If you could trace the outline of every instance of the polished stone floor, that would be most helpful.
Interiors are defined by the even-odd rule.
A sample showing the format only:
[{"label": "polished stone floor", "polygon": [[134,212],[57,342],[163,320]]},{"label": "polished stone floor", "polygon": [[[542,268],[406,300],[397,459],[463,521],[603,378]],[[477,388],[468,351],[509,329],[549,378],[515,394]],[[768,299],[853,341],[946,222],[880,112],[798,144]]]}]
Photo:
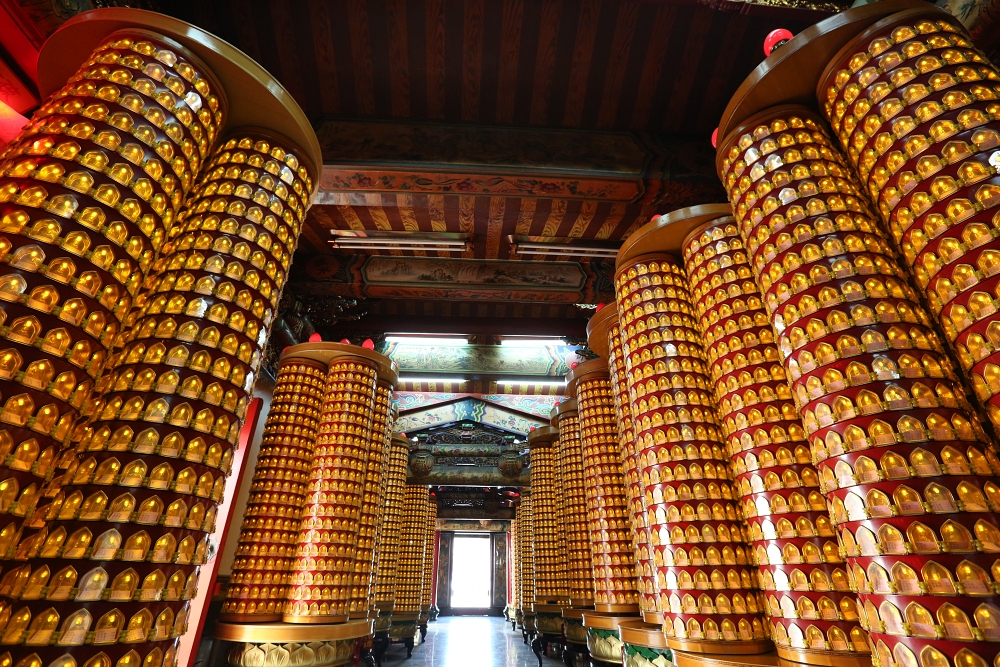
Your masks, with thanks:
[{"label": "polished stone floor", "polygon": [[[439,618],[436,622],[428,624],[428,633],[425,643],[415,646],[412,658],[406,660],[406,649],[401,645],[394,644],[390,647],[383,661],[383,667],[504,667],[537,667],[537,660],[528,646],[523,643],[520,632],[514,634],[509,623],[498,617],[480,617],[455,616]],[[545,667],[556,667],[562,664],[559,660],[547,657],[542,659]]]}]

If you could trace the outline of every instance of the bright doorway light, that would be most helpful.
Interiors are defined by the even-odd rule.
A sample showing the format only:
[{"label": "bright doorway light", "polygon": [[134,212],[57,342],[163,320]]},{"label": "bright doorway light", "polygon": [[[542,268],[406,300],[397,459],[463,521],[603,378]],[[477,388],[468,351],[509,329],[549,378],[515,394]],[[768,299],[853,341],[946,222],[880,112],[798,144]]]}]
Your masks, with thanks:
[{"label": "bright doorway light", "polygon": [[451,606],[455,608],[476,609],[485,609],[491,607],[492,581],[490,547],[491,543],[490,534],[455,534],[453,548],[453,560],[451,580]]}]

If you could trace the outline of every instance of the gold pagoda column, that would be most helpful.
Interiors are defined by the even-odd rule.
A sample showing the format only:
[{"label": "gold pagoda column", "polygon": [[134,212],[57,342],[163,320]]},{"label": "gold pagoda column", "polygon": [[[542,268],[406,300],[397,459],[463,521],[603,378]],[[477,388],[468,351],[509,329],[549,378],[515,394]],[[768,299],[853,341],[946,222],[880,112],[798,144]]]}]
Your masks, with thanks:
[{"label": "gold pagoda column", "polygon": [[409,449],[409,443],[404,434],[392,434],[389,446],[389,461],[386,473],[384,514],[380,518],[380,532],[382,536],[379,550],[376,555],[377,563],[377,572],[375,588],[375,606],[379,613],[375,627],[376,635],[389,632],[391,621],[391,616],[395,606],[396,585],[399,557],[400,533],[402,526],[402,514],[406,473]]},{"label": "gold pagoda column", "polygon": [[[792,661],[823,665],[866,665],[872,660],[859,623],[857,598],[849,589],[849,579],[811,457],[808,443],[786,379],[770,323],[750,267],[750,261],[733,216],[726,214],[690,232],[682,245],[685,264],[708,355],[715,395],[731,460],[734,492],[741,498],[743,520],[748,524],[759,586],[764,592],[779,655]],[[807,649],[789,647],[789,637],[815,636]]]},{"label": "gold pagoda column", "polygon": [[[176,639],[187,630],[187,600],[196,595],[197,567],[209,556],[209,538],[265,340],[313,187],[305,153],[275,132],[232,129],[230,138],[211,154],[222,120],[198,60],[168,38],[129,29],[110,35],[115,26],[161,20],[154,15],[112,11],[93,20],[87,14],[63,25],[53,42],[98,45],[98,51],[43,113],[46,126],[82,143],[58,160],[88,159],[88,172],[72,172],[71,188],[54,176],[47,187],[59,189],[62,209],[31,230],[50,230],[43,243],[60,245],[64,231],[78,260],[53,256],[49,269],[41,245],[31,267],[79,289],[88,299],[69,299],[59,308],[58,291],[50,291],[48,313],[59,313],[71,329],[62,329],[63,350],[81,350],[88,335],[97,343],[87,369],[95,378],[108,366],[95,389],[102,394],[81,411],[93,424],[76,432],[78,454],[65,457],[60,489],[46,513],[47,525],[18,546],[22,583],[13,577],[0,590],[16,602],[3,631],[14,664],[102,664],[106,660],[151,660],[171,666],[176,654]],[[234,55],[218,53],[219,40],[182,23],[163,19],[166,33],[180,26],[215,63]],[[61,46],[50,46],[39,63],[43,89],[76,65],[58,61]],[[254,91],[267,106],[266,73],[250,64],[237,79],[255,76]],[[166,231],[167,213],[184,199],[185,209]],[[204,155],[210,155],[199,185],[186,199]],[[273,121],[300,120],[294,105]],[[243,165],[234,175],[225,166],[238,154]],[[229,228],[244,232],[235,251]],[[101,243],[105,237],[125,250],[120,253]],[[308,129],[300,134],[312,148],[315,138]],[[104,359],[111,342],[122,349]],[[35,419],[32,427],[41,432],[45,419]],[[114,15],[114,27],[99,19]],[[101,315],[99,302],[114,318]],[[20,194],[12,202],[28,205]]]},{"label": "gold pagoda column", "polygon": [[220,618],[223,622],[280,622],[287,595],[288,576],[295,558],[295,548],[301,521],[301,510],[304,504],[326,381],[327,367],[321,361],[295,356],[294,347],[284,352],[280,360],[274,389],[255,466],[252,484],[227,591]]},{"label": "gold pagoda column", "polygon": [[522,557],[521,555],[520,530],[515,510],[515,517],[510,523],[512,580],[511,595],[507,607],[507,620],[512,623],[512,629],[517,630],[520,601],[520,591],[522,575],[521,564]]},{"label": "gold pagoda column", "polygon": [[635,560],[638,601],[643,618],[638,619],[628,616],[612,619],[616,627],[606,630],[609,638],[613,632],[617,635],[616,649],[621,651],[626,665],[643,665],[658,659],[673,661],[663,633],[663,614],[657,611],[660,603],[658,586],[656,578],[658,570],[652,558],[647,514],[645,504],[640,448],[635,436],[635,429],[632,419],[628,384],[626,380],[621,335],[616,304],[600,305],[587,326],[589,348],[606,360],[618,435],[618,450],[621,463],[633,552]]},{"label": "gold pagoda column", "polygon": [[389,448],[393,422],[392,393],[397,380],[394,373],[392,377],[379,378],[376,387],[374,419],[366,457],[365,478],[355,559],[354,581],[352,585],[349,615],[353,618],[366,618],[374,608],[375,556],[378,536],[379,516],[384,510],[384,481],[388,464]]},{"label": "gold pagoda column", "polygon": [[559,438],[559,430],[549,425],[529,431],[528,440],[530,451],[532,510],[534,549],[535,592],[533,604],[535,630],[540,634],[562,635],[562,608],[569,605],[569,594],[566,584],[566,570],[565,545],[559,541],[562,534],[558,527],[563,518],[559,515],[561,489],[556,488],[554,447]]},{"label": "gold pagoda column", "polygon": [[559,430],[556,458],[557,484],[561,490],[562,512],[567,553],[567,581],[570,599],[569,606],[562,608],[563,634],[568,642],[579,645],[580,650],[586,645],[587,635],[583,622],[583,612],[593,609],[594,595],[594,573],[584,485],[583,453],[580,438],[579,416],[576,399],[564,399],[552,409],[551,425]]},{"label": "gold pagoda column", "polygon": [[519,530],[520,558],[520,570],[521,574],[519,596],[519,613],[518,617],[526,637],[535,633],[534,617],[535,585],[535,547],[532,493],[531,488],[524,488],[516,512]]},{"label": "gold pagoda column", "polygon": [[587,607],[593,605],[594,587],[590,537],[588,533],[582,449],[580,438],[579,418],[576,400],[564,399],[553,408],[551,425],[558,429],[559,437],[553,445],[556,449],[555,467],[558,474],[558,488],[562,490],[558,495],[562,503],[562,520],[567,552],[567,582],[571,607]]},{"label": "gold pagoda column", "polygon": [[421,603],[421,586],[426,548],[425,534],[429,512],[429,490],[427,486],[406,484],[402,512],[402,527],[400,533],[399,563],[397,576],[395,604],[390,632],[390,637],[394,640],[402,641],[406,646],[409,658],[418,628]]},{"label": "gold pagoda column", "polygon": [[[991,665],[999,651],[990,638],[997,623],[995,556],[1000,532],[992,480],[998,470],[994,443],[985,435],[962,390],[962,380],[953,367],[913,285],[934,290],[926,300],[942,313],[946,337],[964,345],[989,327],[989,307],[971,316],[974,292],[990,286],[979,260],[980,227],[974,225],[991,207],[989,196],[977,197],[980,185],[990,186],[990,176],[981,176],[983,150],[976,140],[992,128],[976,119],[996,93],[993,84],[977,82],[985,73],[957,23],[921,3],[890,3],[884,9],[850,10],[837,25],[822,21],[812,32],[837,36],[820,50],[814,40],[793,40],[780,49],[781,58],[830,111],[837,133],[849,141],[850,157],[842,155],[820,117],[808,108],[735,99],[723,129],[717,166],[729,192],[778,340],[837,531],[855,582],[876,665]],[[779,84],[790,70],[774,66],[767,79]],[[911,277],[889,242],[896,235]],[[770,85],[776,104],[794,99]],[[862,194],[865,188],[878,197],[877,208]],[[948,327],[965,311],[971,315],[957,327]],[[889,222],[891,233],[875,220],[880,215]],[[852,159],[864,178],[851,173]]]},{"label": "gold pagoda column", "polygon": [[18,544],[20,519],[34,510],[44,483],[76,462],[75,454],[61,451],[91,399],[129,313],[181,207],[218,138],[225,120],[226,94],[207,64],[161,35],[125,30],[108,39],[109,30],[86,40],[85,53],[94,47],[85,63],[52,56],[54,43],[46,45],[46,58],[40,65],[47,99],[21,134],[7,145],[0,168],[0,252],[8,267],[0,280],[0,323],[5,329],[0,366],[0,512],[10,517],[0,520],[0,559],[7,560]]},{"label": "gold pagoda column", "polygon": [[340,623],[349,619],[352,598],[359,576],[356,559],[361,522],[362,499],[370,449],[385,438],[375,427],[377,405],[382,422],[388,418],[389,406],[387,401],[378,402],[377,386],[380,380],[388,386],[395,383],[395,366],[387,357],[362,347],[338,343],[311,343],[312,348],[329,364],[324,400],[309,480],[308,493],[303,510],[295,562],[292,569],[284,621],[291,623]]},{"label": "gold pagoda column", "polygon": [[656,576],[657,572],[650,547],[648,518],[645,505],[642,466],[632,418],[628,384],[626,379],[619,321],[616,304],[608,304],[598,308],[597,312],[588,323],[588,347],[601,357],[607,359],[619,439],[619,447],[627,502],[631,519],[632,537],[635,557],[640,609],[645,620],[650,623],[663,624],[662,614],[658,611],[660,602]]},{"label": "gold pagoda column", "polygon": [[617,626],[620,621],[627,620],[639,612],[633,535],[623,480],[623,462],[615,420],[612,394],[606,359],[595,359],[578,365],[567,374],[567,394],[576,397],[580,412],[580,428],[583,456],[588,524],[593,560],[595,611],[584,613],[583,623],[587,631],[588,647],[592,662],[616,663],[620,659],[622,646]]},{"label": "gold pagoda column", "polygon": [[996,83],[1000,70],[974,44],[958,19],[932,7],[891,16],[855,37],[831,59],[818,83],[818,103],[856,174],[860,190],[868,193],[939,323],[991,419],[1000,427],[1000,318],[996,306],[1000,253],[998,206],[1000,202],[1000,154],[1000,101]]},{"label": "gold pagoda column", "polygon": [[421,582],[421,604],[419,622],[422,638],[426,637],[428,623],[433,600],[433,581],[434,571],[436,523],[438,507],[434,493],[430,493],[429,498],[427,519],[424,534],[425,549]]},{"label": "gold pagoda column", "polygon": [[761,609],[730,481],[722,431],[715,411],[702,340],[682,268],[672,254],[679,251],[679,242],[688,230],[717,215],[712,207],[695,207],[660,217],[629,236],[618,255],[615,282],[632,411],[643,468],[646,502],[664,618],[664,632],[671,648],[694,652],[759,653],[769,651],[771,643],[759,613]]}]

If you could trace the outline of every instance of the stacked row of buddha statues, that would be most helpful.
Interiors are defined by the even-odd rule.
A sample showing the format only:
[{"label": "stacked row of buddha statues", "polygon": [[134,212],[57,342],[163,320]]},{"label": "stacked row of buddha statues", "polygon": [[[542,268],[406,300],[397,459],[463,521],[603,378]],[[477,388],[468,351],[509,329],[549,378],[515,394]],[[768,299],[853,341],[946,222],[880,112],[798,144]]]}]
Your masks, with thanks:
[{"label": "stacked row of buddha statues", "polygon": [[[204,46],[219,40],[185,24],[180,33],[200,38],[175,41],[176,31],[159,34],[156,16],[137,13],[135,27],[117,30],[104,23],[81,31],[69,21],[44,48],[51,54],[63,38],[83,40],[84,63],[45,57],[42,78],[68,82],[54,91],[0,158],[0,255],[6,267],[0,277],[0,328],[5,341],[0,357],[0,473],[2,490],[0,613],[1,661],[20,667],[174,666],[179,638],[188,628],[191,600],[197,595],[198,567],[214,554],[211,536],[262,359],[263,350],[316,182],[319,146],[302,112],[267,74],[248,59]],[[320,371],[309,363],[284,368],[276,408],[285,420],[267,435],[263,469],[273,471],[254,480],[259,492],[239,559],[260,571],[236,587],[254,594],[253,614],[278,615],[296,527],[286,509],[304,496],[308,433],[317,429]],[[270,117],[252,111],[236,113],[245,128],[229,122],[229,104],[249,93],[273,100]],[[220,82],[213,66],[232,67],[232,58],[245,59]],[[289,401],[293,386],[301,389],[303,401]]]},{"label": "stacked row of buddha statues", "polygon": [[[1000,469],[994,428],[1000,426],[1000,318],[996,314],[1000,189],[1000,72],[974,47],[957,20],[926,4],[901,0],[849,11],[785,44],[749,79],[722,119],[717,166],[730,204],[695,207],[660,217],[628,238],[617,258],[616,304],[599,311],[589,327],[591,348],[607,359],[621,443],[619,458],[633,534],[636,577],[644,619],[660,623],[670,648],[698,652],[764,652],[773,642],[786,660],[825,665],[875,664],[880,667],[985,667],[1000,664]],[[817,102],[812,108],[782,103],[802,100],[812,77]]]},{"label": "stacked row of buddha statues", "polygon": [[[905,3],[903,7],[857,14],[858,26],[822,59],[814,81],[816,106],[763,106],[725,128],[717,162],[801,418],[858,606],[877,666],[993,665],[1000,653],[1000,603],[997,599],[1000,544],[996,438],[983,427],[983,413],[997,425],[995,336],[994,271],[997,189],[999,71],[973,45],[957,20],[924,4]],[[794,61],[812,57],[796,42],[784,55]]]},{"label": "stacked row of buddha statues", "polygon": [[592,545],[586,519],[586,502],[585,498],[583,457],[580,445],[580,426],[576,400],[563,401],[553,409],[551,425],[559,431],[558,439],[552,443],[556,449],[555,476],[552,482],[557,490],[562,490],[555,495],[562,503],[559,515],[563,520],[567,557],[567,579],[568,593],[571,606],[587,607],[593,604],[594,594],[594,577],[592,565]]}]

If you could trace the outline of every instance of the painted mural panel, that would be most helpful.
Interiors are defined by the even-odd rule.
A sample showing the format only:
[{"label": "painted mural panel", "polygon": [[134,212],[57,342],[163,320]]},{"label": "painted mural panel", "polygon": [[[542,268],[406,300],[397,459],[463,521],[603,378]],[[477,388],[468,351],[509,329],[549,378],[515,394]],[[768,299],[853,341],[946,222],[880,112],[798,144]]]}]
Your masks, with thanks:
[{"label": "painted mural panel", "polygon": [[486,261],[436,258],[374,256],[367,259],[361,269],[368,296],[382,298],[406,297],[443,298],[458,300],[481,300],[538,301],[556,303],[570,303],[586,285],[587,275],[582,266],[574,262],[540,262]]},{"label": "painted mural panel", "polygon": [[396,432],[409,432],[423,429],[433,426],[464,420],[474,421],[494,426],[515,434],[525,436],[532,427],[538,427],[548,424],[548,419],[532,419],[474,398],[464,400],[435,407],[400,416],[395,425]]},{"label": "painted mural panel", "polygon": [[578,359],[575,346],[549,346],[529,348],[483,345],[431,346],[393,342],[387,346],[385,354],[398,364],[401,372],[446,373],[475,372],[485,374],[501,374],[539,376],[561,379],[569,370],[569,365]]},{"label": "painted mural panel", "polygon": [[447,402],[461,397],[465,395],[460,393],[424,392],[414,392],[398,391],[394,393],[398,401],[399,412],[404,413],[408,411],[427,406]]},{"label": "painted mural panel", "polygon": [[507,394],[488,394],[479,396],[482,400],[508,408],[540,417],[548,420],[551,411],[557,403],[564,399],[560,396],[527,395]]}]

